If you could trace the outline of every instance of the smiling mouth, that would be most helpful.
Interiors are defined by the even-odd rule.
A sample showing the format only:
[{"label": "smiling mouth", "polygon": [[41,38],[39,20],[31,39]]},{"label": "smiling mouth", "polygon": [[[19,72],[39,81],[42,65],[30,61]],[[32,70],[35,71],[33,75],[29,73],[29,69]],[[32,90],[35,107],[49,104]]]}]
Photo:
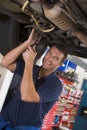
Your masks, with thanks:
[{"label": "smiling mouth", "polygon": [[51,66],[50,62],[46,60],[45,63],[45,65]]}]

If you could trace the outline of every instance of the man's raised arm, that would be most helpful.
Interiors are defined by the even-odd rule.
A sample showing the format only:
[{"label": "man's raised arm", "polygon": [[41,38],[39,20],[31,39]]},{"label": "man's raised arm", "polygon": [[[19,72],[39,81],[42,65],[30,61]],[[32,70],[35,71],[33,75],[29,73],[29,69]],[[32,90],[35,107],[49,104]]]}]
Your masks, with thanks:
[{"label": "man's raised arm", "polygon": [[29,38],[20,45],[12,50],[8,53],[2,58],[1,65],[14,72],[16,68],[16,62],[15,62],[18,57],[27,49],[27,47],[35,43],[36,39],[37,39],[37,35],[34,29],[32,29],[31,34],[30,32]]}]

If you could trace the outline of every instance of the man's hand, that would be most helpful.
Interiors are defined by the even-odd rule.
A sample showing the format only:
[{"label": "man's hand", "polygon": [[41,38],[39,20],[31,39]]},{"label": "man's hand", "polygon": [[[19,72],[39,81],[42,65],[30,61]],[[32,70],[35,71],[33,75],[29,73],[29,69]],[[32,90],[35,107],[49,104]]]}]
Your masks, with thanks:
[{"label": "man's hand", "polygon": [[37,53],[36,53],[35,49],[29,46],[25,51],[23,54],[23,58],[25,62],[25,64],[28,64],[29,66],[34,64],[34,60],[36,56]]},{"label": "man's hand", "polygon": [[38,35],[36,31],[34,30],[36,29],[32,29],[32,30],[27,40],[27,41],[29,44],[29,46],[34,44],[37,40],[38,39]]}]

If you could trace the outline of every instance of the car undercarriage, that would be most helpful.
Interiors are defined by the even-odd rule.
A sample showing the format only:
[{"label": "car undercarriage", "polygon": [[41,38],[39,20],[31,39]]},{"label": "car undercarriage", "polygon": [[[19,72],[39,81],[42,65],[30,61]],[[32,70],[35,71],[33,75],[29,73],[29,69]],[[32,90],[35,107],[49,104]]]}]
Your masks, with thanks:
[{"label": "car undercarriage", "polygon": [[74,55],[80,57],[87,58],[87,7],[87,0],[7,0],[0,0],[0,26],[1,30],[0,43],[0,50],[2,54],[6,53],[10,50],[15,47],[20,43],[21,43],[25,40],[26,40],[32,28],[34,27],[40,36],[41,38],[37,47],[38,55],[39,58],[44,52],[44,51],[48,45],[50,46],[54,41],[57,45],[58,43],[58,38],[64,38],[66,42],[67,49],[70,55]]}]

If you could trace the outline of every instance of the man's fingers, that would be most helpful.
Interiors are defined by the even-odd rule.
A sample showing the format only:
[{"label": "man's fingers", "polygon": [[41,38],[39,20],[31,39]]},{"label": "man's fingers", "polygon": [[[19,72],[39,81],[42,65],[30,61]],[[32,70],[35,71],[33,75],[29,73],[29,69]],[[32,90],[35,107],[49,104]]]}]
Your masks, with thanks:
[{"label": "man's fingers", "polygon": [[32,45],[36,43],[38,39],[38,33],[34,30],[36,29],[32,29],[32,30],[29,36],[28,41],[28,42],[32,44],[29,45]]},{"label": "man's fingers", "polygon": [[36,45],[32,46],[34,47],[28,46],[28,50],[31,51],[32,51],[37,54],[36,51]]},{"label": "man's fingers", "polygon": [[[31,38],[36,38],[37,36],[37,32],[34,30],[36,29],[32,29],[32,30],[29,37]],[[34,40],[35,39],[33,39],[33,40]]]}]

